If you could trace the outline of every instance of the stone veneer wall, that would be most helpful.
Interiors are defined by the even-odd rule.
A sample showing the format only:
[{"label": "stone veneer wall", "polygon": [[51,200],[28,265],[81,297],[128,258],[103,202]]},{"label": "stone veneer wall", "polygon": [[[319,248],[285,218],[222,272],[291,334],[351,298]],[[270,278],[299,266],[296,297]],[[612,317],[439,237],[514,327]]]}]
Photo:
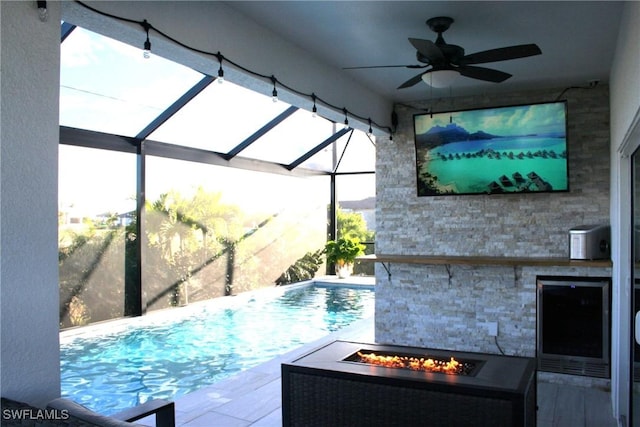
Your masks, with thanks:
[{"label": "stone veneer wall", "polygon": [[[435,112],[440,111],[554,101],[564,89],[477,96],[414,104],[415,109],[408,106],[397,106],[399,125],[393,141],[380,141],[377,145],[377,219],[376,252],[380,254],[545,257],[568,257],[568,230],[575,225],[609,223],[609,88],[603,85],[592,89],[570,89],[562,97],[568,101],[568,126],[570,191],[565,193],[536,194],[417,197],[413,124],[413,115],[432,105]],[[487,322],[498,322],[498,345],[509,355],[536,356],[536,275],[584,276],[611,276],[610,268],[529,267],[413,265],[396,263],[390,266],[391,278],[380,264],[376,266],[376,309],[375,330],[377,342],[437,348],[494,353],[500,352],[493,338],[488,335]]]}]

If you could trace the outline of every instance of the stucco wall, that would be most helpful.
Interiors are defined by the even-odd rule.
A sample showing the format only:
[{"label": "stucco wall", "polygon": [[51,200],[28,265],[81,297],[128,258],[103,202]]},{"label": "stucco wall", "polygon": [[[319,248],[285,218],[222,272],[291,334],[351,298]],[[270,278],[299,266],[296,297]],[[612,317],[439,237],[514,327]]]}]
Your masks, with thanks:
[{"label": "stucco wall", "polygon": [[0,372],[0,392],[2,396],[24,401],[40,406],[52,398],[59,396],[60,388],[58,322],[57,195],[57,165],[58,133],[60,12],[58,3],[49,1],[49,18],[46,23],[39,20],[36,2],[0,2],[1,35],[0,58],[2,65],[1,86],[0,153],[0,331],[1,335]]},{"label": "stucco wall", "polygon": [[[379,143],[377,147],[377,229],[376,252],[381,254],[468,255],[535,257],[569,257],[568,229],[579,224],[609,223],[609,93],[606,84],[592,89],[573,89],[562,97],[568,101],[568,144],[571,191],[567,193],[417,197],[412,115],[419,111],[399,106],[400,127],[392,143]],[[498,341],[507,354],[534,356],[536,343],[536,275],[610,276],[610,269],[461,266],[433,266],[392,264],[390,280],[382,266],[376,266],[376,340],[380,342],[495,353],[499,351],[487,330],[486,322],[498,322],[499,332]],[[507,95],[461,98],[433,103],[434,111],[554,101],[564,88],[554,90],[516,93]],[[417,107],[427,108],[432,103],[426,102]]]}]

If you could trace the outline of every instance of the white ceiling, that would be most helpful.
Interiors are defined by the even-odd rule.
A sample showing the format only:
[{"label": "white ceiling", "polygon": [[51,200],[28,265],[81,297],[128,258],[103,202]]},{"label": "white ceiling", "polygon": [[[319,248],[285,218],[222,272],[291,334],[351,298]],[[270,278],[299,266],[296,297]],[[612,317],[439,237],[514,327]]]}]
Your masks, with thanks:
[{"label": "white ceiling", "polygon": [[[457,96],[500,91],[507,92],[537,88],[549,88],[587,85],[591,81],[607,82],[615,49],[623,2],[565,1],[344,1],[230,1],[227,5],[300,47],[320,60],[360,80],[363,85],[396,102],[405,102],[449,95]],[[511,78],[501,83],[492,83],[461,77],[451,89],[433,89],[421,82],[413,87],[397,90],[398,86],[422,70],[397,68],[342,70],[343,67],[361,66],[418,64],[413,46],[407,41],[409,37],[435,40],[436,36],[427,26],[425,20],[437,16],[447,16],[456,20],[444,35],[445,42],[462,46],[466,54],[512,45],[536,43],[542,51],[542,55],[481,65],[513,74]]]}]

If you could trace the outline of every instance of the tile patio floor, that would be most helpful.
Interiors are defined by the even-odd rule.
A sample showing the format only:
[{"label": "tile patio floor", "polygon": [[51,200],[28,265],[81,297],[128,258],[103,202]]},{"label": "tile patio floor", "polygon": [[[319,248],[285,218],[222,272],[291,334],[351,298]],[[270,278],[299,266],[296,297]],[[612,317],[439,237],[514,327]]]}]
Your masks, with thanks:
[{"label": "tile patio floor", "polygon": [[[281,411],[280,364],[285,361],[292,361],[312,349],[337,339],[365,342],[374,342],[373,331],[373,317],[359,321],[342,330],[225,380],[184,396],[176,400],[176,425],[182,427],[278,427],[282,425]],[[578,386],[559,385],[545,382],[538,382],[538,400],[539,408],[537,418],[537,427],[616,427],[617,425],[612,415],[609,391]],[[154,422],[146,419],[141,423],[152,426]]]}]

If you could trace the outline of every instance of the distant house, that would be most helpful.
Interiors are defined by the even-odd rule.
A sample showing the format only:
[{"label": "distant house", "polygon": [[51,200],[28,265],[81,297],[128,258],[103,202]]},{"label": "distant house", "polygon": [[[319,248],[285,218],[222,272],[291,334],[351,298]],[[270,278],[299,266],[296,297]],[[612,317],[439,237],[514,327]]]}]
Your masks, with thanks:
[{"label": "distant house", "polygon": [[369,230],[375,230],[375,209],[376,197],[374,196],[363,199],[351,201],[340,201],[339,205],[342,210],[346,212],[353,212],[358,213],[362,216],[366,223]]},{"label": "distant house", "polygon": [[95,217],[95,222],[106,224],[110,221],[117,218],[117,221],[113,222],[113,226],[119,226],[126,227],[134,221],[136,215],[136,211],[129,211],[129,212],[118,214],[107,212],[99,214]]}]

